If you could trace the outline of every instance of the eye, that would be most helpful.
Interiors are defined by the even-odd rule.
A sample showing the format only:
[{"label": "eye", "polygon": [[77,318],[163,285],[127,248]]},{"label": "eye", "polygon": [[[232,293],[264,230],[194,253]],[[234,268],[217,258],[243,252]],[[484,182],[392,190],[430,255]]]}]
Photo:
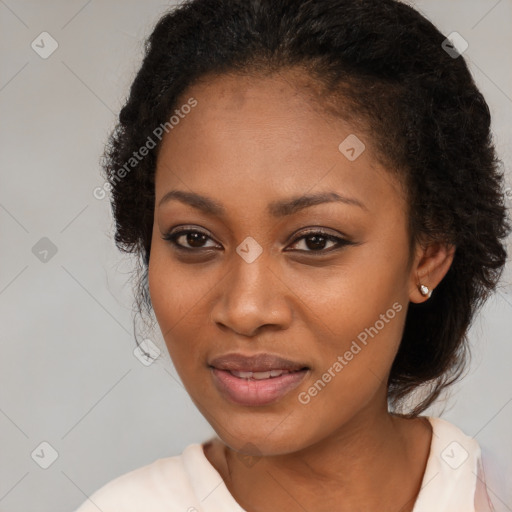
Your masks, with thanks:
[{"label": "eye", "polygon": [[206,249],[215,248],[217,245],[210,246],[204,245],[208,239],[213,241],[209,235],[202,231],[195,229],[182,229],[178,231],[167,233],[161,238],[168,241],[174,245],[178,249],[186,251],[193,251],[197,249]]},{"label": "eye", "polygon": [[[341,237],[316,229],[307,232],[296,238],[290,247],[302,243],[304,248],[294,249],[300,252],[319,253],[327,253],[348,245],[353,245],[353,242]],[[207,233],[196,229],[189,228],[167,233],[161,237],[173,244],[177,249],[192,252],[197,252],[202,249],[220,248]],[[214,245],[205,245],[210,240]],[[333,244],[329,247],[328,248],[328,244]]]},{"label": "eye", "polygon": [[[303,234],[294,240],[292,246],[302,241],[303,248],[297,250],[301,252],[306,252],[327,253],[347,245],[353,245],[353,242],[348,240],[317,229],[318,230],[313,230]],[[329,243],[334,245],[326,248],[326,247]]]}]

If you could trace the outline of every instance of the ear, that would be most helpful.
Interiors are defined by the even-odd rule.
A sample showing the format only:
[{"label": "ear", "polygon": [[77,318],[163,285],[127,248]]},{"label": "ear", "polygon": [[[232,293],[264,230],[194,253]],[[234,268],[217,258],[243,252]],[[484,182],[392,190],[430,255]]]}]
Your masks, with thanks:
[{"label": "ear", "polygon": [[416,248],[416,252],[409,279],[409,301],[416,303],[420,303],[428,300],[429,296],[422,295],[419,288],[420,285],[426,285],[431,293],[445,276],[449,269],[453,261],[455,253],[455,246],[440,242],[433,242],[424,245],[419,243]]}]

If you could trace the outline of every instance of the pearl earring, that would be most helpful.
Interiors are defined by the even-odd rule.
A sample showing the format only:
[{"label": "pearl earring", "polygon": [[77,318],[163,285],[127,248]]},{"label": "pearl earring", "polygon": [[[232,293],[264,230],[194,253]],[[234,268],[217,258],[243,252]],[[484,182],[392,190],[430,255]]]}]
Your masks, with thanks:
[{"label": "pearl earring", "polygon": [[429,298],[430,298],[432,294],[432,290],[429,289],[426,285],[420,284],[419,286],[419,290],[421,294],[421,295],[426,296]]}]

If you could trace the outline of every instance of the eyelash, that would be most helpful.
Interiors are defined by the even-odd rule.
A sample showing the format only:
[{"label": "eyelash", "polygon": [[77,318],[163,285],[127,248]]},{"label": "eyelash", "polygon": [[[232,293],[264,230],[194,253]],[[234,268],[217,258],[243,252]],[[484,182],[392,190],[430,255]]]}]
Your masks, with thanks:
[{"label": "eyelash", "polygon": [[[303,239],[316,235],[319,235],[329,241],[337,242],[337,246],[326,249],[320,249],[316,251],[312,250],[298,250],[299,252],[323,255],[332,251],[337,250],[349,245],[354,245],[354,243],[344,238],[336,236],[321,230],[318,229],[305,232],[293,240],[292,245]],[[162,236],[163,239],[169,242],[178,250],[190,253],[195,252],[212,249],[212,247],[205,247],[193,248],[185,247],[177,243],[177,239],[184,235],[192,233],[198,233],[212,240],[208,234],[198,229],[183,229],[174,233],[170,232]]]}]

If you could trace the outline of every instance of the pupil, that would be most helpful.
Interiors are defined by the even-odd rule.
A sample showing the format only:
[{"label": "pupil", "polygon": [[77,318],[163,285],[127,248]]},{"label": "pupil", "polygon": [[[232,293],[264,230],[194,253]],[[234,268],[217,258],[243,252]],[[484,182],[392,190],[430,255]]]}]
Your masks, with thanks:
[{"label": "pupil", "polygon": [[[325,246],[326,239],[324,236],[312,235],[307,237],[306,238],[306,244],[309,249],[323,249]],[[312,244],[308,242],[312,241]]]},{"label": "pupil", "polygon": [[202,246],[201,242],[204,243],[205,241],[206,236],[204,234],[200,233],[188,233],[187,238],[187,242],[190,246],[195,247],[200,247]]}]

